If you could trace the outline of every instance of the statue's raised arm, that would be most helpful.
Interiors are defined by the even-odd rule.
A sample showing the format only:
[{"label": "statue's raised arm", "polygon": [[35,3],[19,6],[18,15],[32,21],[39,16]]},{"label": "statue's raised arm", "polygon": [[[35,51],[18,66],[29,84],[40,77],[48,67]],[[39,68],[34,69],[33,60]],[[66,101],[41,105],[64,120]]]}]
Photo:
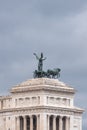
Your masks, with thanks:
[{"label": "statue's raised arm", "polygon": [[39,60],[39,58],[36,53],[33,53],[36,57],[37,60]]}]

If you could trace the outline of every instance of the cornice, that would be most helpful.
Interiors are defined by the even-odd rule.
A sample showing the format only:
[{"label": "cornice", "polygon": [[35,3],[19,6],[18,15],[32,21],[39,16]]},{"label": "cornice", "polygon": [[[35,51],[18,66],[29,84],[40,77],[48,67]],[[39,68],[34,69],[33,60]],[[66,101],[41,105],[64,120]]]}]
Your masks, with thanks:
[{"label": "cornice", "polygon": [[57,88],[53,86],[43,85],[39,86],[41,85],[39,85],[35,87],[34,86],[29,88],[27,87],[19,89],[20,88],[12,90],[9,92],[14,93],[21,93],[31,91],[43,90],[46,91],[51,91],[64,92],[70,93],[74,94],[75,92],[75,90],[63,88]]},{"label": "cornice", "polygon": [[13,114],[17,113],[15,114],[19,113],[23,114],[24,113],[39,113],[37,112],[41,113],[39,112],[44,113],[53,113],[58,114],[56,113],[61,114],[76,115],[83,115],[81,114],[85,111],[83,109],[77,108],[67,108],[59,107],[45,106],[38,106],[34,107],[30,107],[18,108],[13,108],[0,110],[0,114],[2,114],[11,113]]}]

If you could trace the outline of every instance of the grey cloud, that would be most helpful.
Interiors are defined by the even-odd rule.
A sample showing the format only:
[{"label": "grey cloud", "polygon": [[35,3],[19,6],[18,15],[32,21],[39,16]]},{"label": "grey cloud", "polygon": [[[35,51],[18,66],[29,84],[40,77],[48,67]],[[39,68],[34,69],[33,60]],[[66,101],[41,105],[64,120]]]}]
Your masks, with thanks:
[{"label": "grey cloud", "polygon": [[80,10],[81,12],[87,2],[86,0],[84,1],[83,2],[78,0],[76,2],[75,0],[73,1],[65,0],[67,1],[63,0],[58,0],[60,1],[56,0],[54,1],[50,0],[52,1],[40,1],[38,5],[39,10],[38,8],[39,11],[37,12],[41,11],[41,13],[48,16],[48,17],[54,15],[55,16],[59,16],[60,17],[66,15],[70,14],[69,15],[73,14],[77,12],[77,14]]}]

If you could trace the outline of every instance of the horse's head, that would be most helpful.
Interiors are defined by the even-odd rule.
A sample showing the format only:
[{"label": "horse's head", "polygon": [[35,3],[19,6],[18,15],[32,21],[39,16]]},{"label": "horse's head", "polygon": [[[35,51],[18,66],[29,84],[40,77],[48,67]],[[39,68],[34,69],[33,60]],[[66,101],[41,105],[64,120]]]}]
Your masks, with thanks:
[{"label": "horse's head", "polygon": [[60,68],[56,68],[53,70],[60,72],[62,70]]}]

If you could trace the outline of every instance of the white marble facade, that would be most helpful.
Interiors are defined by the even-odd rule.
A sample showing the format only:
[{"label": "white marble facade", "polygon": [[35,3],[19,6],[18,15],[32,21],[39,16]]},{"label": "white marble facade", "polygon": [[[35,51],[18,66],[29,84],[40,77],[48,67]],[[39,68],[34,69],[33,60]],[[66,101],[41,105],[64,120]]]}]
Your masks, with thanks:
[{"label": "white marble facade", "polygon": [[82,116],[83,110],[74,106],[74,101],[75,89],[69,86],[64,83],[59,81],[58,79],[41,78],[37,78],[35,79],[31,79],[24,82],[20,84],[13,87],[10,91],[10,95],[8,96],[1,96],[0,99],[0,130],[82,130]]}]

